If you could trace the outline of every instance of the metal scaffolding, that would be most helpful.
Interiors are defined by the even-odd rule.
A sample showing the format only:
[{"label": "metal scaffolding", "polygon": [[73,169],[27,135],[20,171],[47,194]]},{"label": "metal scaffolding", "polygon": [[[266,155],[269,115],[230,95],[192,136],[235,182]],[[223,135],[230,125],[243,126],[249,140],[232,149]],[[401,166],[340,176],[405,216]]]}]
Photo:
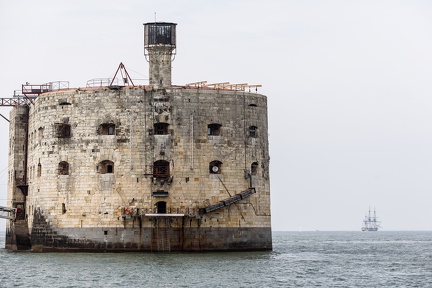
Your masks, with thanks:
[{"label": "metal scaffolding", "polygon": [[1,206],[0,207],[0,218],[5,219],[15,220],[16,216],[16,208],[12,208]]}]

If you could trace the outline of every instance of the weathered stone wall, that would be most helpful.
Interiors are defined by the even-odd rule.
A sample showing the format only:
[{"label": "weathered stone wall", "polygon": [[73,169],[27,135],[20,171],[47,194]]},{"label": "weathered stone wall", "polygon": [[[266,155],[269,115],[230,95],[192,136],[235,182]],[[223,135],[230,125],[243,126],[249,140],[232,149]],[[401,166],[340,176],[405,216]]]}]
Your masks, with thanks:
[{"label": "weathered stone wall", "polygon": [[149,81],[151,86],[156,88],[171,87],[171,76],[172,70],[171,71],[172,56],[172,52],[174,48],[169,45],[150,45],[146,47],[149,55]]},{"label": "weathered stone wall", "polygon": [[[153,90],[143,87],[125,88],[115,90],[104,88],[91,88],[52,92],[41,94],[30,111],[28,150],[28,173],[29,195],[26,201],[30,228],[32,232],[32,242],[39,247],[51,245],[45,240],[47,235],[59,235],[70,240],[60,243],[94,243],[88,245],[113,245],[122,241],[118,239],[109,240],[113,231],[128,229],[140,229],[132,243],[144,235],[142,231],[150,231],[146,235],[154,240],[156,231],[156,219],[137,216],[157,212],[158,202],[166,202],[166,213],[193,215],[170,221],[170,238],[182,238],[183,250],[193,250],[194,243],[212,250],[222,250],[239,245],[245,249],[271,249],[269,167],[267,113],[266,96],[240,91],[173,88],[162,90]],[[207,206],[246,190],[249,186],[248,173],[252,173],[252,186],[256,188],[256,193],[245,199],[211,213],[197,216],[199,208]],[[169,162],[169,177],[153,177],[153,164],[160,159]],[[208,135],[208,124],[221,124],[219,135]],[[210,173],[209,164],[213,161],[221,161],[219,174]],[[113,135],[103,135],[101,125],[115,127]],[[156,123],[168,124],[167,134],[154,129]],[[218,235],[226,235],[230,240],[214,242]],[[259,230],[264,236],[259,241],[252,234]],[[198,240],[191,240],[198,231],[214,231],[199,234]],[[252,169],[252,163],[256,163],[258,168]],[[139,246],[148,251],[148,245]],[[251,135],[250,127],[256,127]],[[164,192],[155,196],[152,192]],[[215,243],[216,247],[211,246],[208,241]],[[111,162],[112,168],[104,167]],[[70,134],[61,129],[70,129]]]},{"label": "weathered stone wall", "polygon": [[26,142],[28,114],[28,107],[24,106],[19,106],[11,110],[10,115],[9,142],[9,150],[8,165],[9,169],[8,188],[8,207],[15,207],[15,203],[20,202],[20,203],[25,201],[25,197],[17,185],[21,185],[25,184],[25,170],[26,160],[25,156],[27,147],[26,146]]},{"label": "weathered stone wall", "polygon": [[27,132],[28,110],[28,106],[19,106],[11,110],[10,117],[8,159],[8,179],[7,206],[9,207],[18,208],[15,222],[9,220],[6,229],[6,248],[16,250],[24,249],[29,247],[28,238],[28,229],[26,219],[26,215],[27,211],[25,209],[26,198],[24,193],[26,192],[26,167]]}]

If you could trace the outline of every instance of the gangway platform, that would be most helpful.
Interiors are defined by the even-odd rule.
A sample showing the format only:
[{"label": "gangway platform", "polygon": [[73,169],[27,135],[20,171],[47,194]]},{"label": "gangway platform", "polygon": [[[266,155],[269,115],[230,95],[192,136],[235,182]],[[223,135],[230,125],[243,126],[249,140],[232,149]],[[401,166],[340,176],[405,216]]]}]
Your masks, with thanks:
[{"label": "gangway platform", "polygon": [[17,210],[16,208],[12,208],[8,207],[0,206],[0,218],[5,219],[15,220],[16,218],[16,214]]}]

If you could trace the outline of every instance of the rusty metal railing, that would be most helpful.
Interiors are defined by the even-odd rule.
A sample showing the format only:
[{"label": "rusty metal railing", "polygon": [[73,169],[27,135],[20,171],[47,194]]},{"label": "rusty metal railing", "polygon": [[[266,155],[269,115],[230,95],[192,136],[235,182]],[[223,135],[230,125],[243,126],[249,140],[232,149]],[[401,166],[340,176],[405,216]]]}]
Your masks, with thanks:
[{"label": "rusty metal railing", "polygon": [[15,220],[16,216],[16,212],[17,210],[16,208],[12,208],[8,207],[0,206],[0,218],[4,219]]},{"label": "rusty metal railing", "polygon": [[0,98],[0,106],[20,106],[29,105],[31,104],[31,100],[27,98],[17,97],[13,98]]}]

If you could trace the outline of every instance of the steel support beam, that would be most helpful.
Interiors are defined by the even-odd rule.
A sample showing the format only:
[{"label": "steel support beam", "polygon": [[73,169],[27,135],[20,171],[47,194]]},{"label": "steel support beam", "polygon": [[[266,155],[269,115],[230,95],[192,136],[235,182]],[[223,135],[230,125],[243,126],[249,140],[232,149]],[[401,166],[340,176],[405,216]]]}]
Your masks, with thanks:
[{"label": "steel support beam", "polygon": [[0,206],[0,218],[5,219],[15,220],[16,216],[16,208],[12,208],[8,207]]}]

